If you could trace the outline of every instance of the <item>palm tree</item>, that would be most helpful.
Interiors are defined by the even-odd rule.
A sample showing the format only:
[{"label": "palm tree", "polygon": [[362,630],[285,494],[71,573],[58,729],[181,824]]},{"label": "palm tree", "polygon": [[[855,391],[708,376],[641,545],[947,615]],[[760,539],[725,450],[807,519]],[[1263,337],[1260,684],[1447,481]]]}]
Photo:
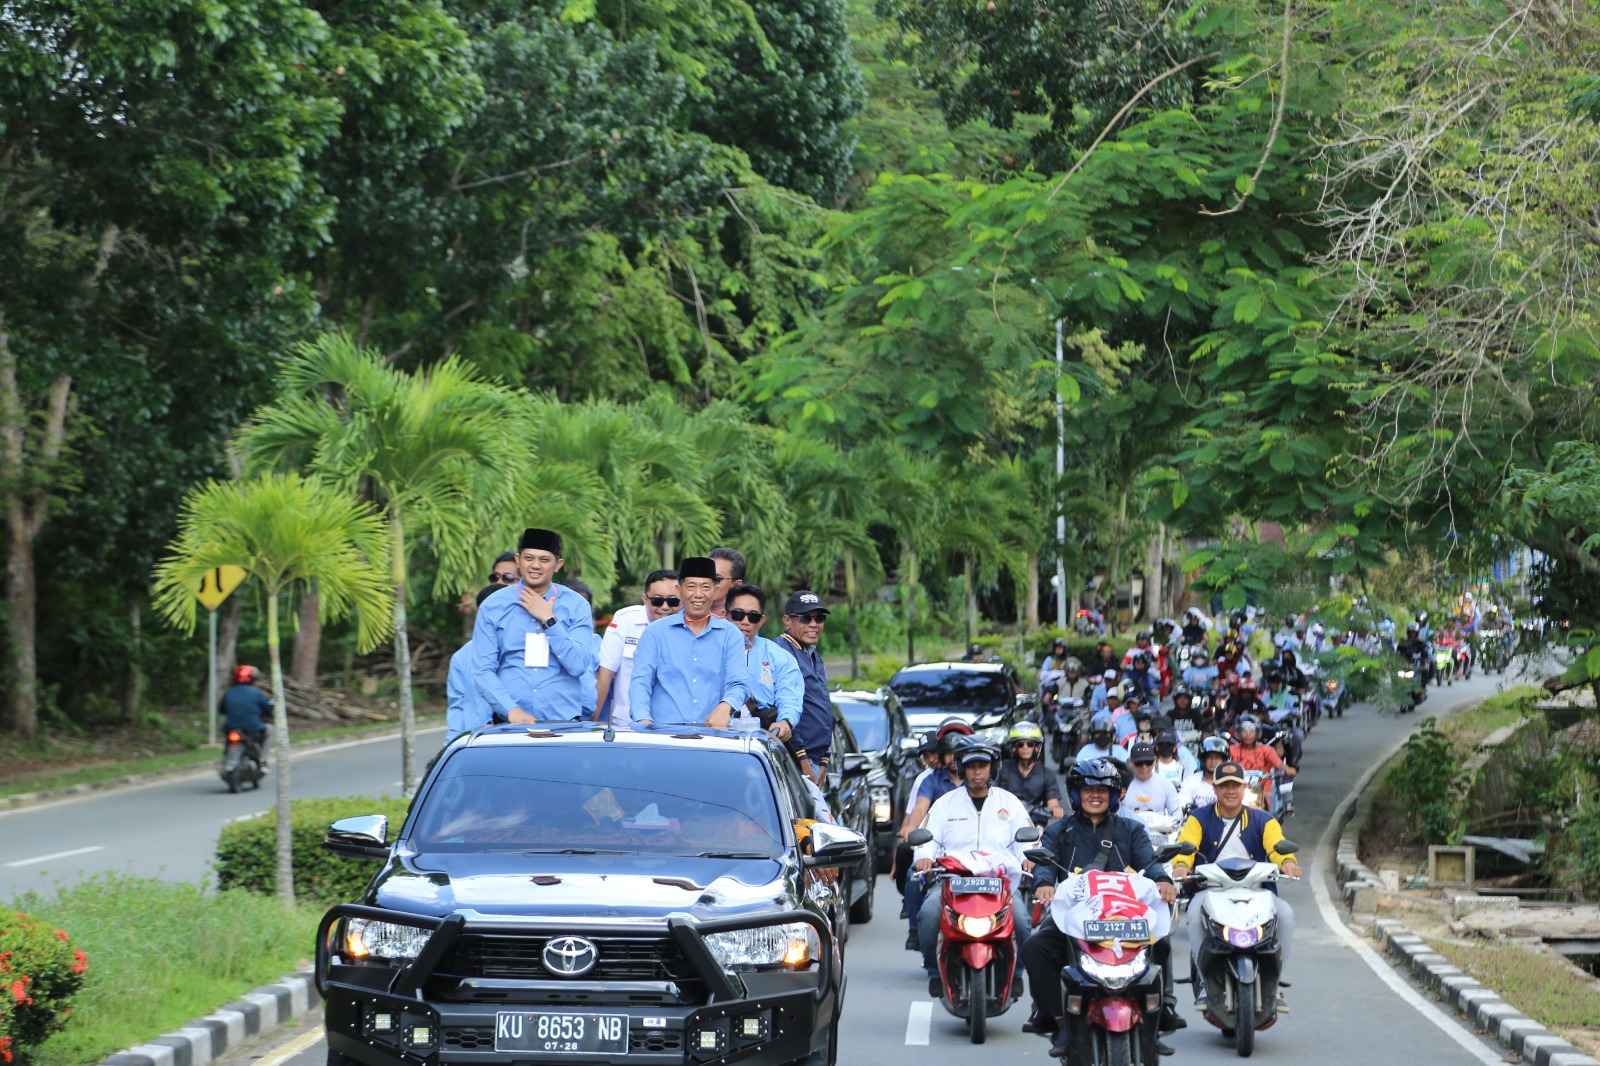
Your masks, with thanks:
[{"label": "palm tree", "polygon": [[266,474],[247,481],[211,481],[187,494],[180,516],[178,536],[154,571],[154,601],[157,611],[186,633],[193,633],[197,612],[196,590],[207,572],[222,565],[239,565],[264,588],[267,611],[267,637],[274,708],[276,760],[276,886],[287,907],[293,900],[289,735],[280,650],[279,602],[282,592],[318,585],[320,614],[324,623],[356,613],[359,643],[364,651],[380,643],[389,633],[388,591],[384,577],[390,547],[382,518],[365,503],[318,480],[291,474]]},{"label": "palm tree", "polygon": [[900,549],[900,573],[905,583],[907,663],[916,662],[915,639],[919,593],[920,561],[936,550],[947,506],[942,488],[950,480],[946,468],[934,458],[911,451],[898,443],[879,441],[854,453],[865,463],[876,486],[877,513],[873,522],[892,529]]},{"label": "palm tree", "polygon": [[379,352],[359,348],[343,334],[329,333],[301,346],[280,372],[281,398],[257,411],[242,437],[248,460],[255,468],[289,465],[314,472],[345,489],[368,496],[384,514],[390,531],[395,650],[402,734],[402,782],[408,794],[418,782],[407,614],[410,551],[425,542],[438,561],[437,585],[459,593],[476,586],[485,556],[493,553],[494,517],[509,513],[517,496],[519,417],[515,391],[481,379],[471,367],[453,358],[411,375],[388,366]]},{"label": "palm tree", "polygon": [[876,510],[877,493],[869,468],[827,442],[808,437],[788,436],[781,442],[774,457],[787,499],[800,501],[803,520],[797,523],[791,541],[791,563],[807,575],[808,583],[824,592],[832,583],[835,567],[843,562],[845,576],[852,680],[859,675],[859,647],[855,612],[861,581],[881,579],[881,567],[876,547],[869,534],[869,522]]}]

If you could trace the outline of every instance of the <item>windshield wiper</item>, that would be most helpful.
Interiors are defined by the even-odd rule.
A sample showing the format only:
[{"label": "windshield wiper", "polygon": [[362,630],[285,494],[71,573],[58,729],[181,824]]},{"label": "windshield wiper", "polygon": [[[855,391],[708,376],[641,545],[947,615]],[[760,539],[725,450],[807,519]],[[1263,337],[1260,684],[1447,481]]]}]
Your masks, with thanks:
[{"label": "windshield wiper", "polygon": [[584,848],[565,848],[561,849],[532,849],[519,851],[514,853],[527,855],[536,854],[578,855],[617,855],[634,854],[631,852],[620,850]]},{"label": "windshield wiper", "polygon": [[766,853],[742,852],[726,852],[707,851],[698,853],[695,857],[719,859],[770,859],[773,857]]}]

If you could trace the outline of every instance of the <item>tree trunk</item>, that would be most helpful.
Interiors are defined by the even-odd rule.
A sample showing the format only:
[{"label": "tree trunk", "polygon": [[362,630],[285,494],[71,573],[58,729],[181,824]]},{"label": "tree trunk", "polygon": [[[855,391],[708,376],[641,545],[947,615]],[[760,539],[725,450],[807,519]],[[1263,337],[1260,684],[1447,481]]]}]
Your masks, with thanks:
[{"label": "tree trunk", "polygon": [[38,729],[36,617],[37,595],[34,543],[45,522],[50,502],[49,479],[62,450],[72,379],[63,375],[52,384],[36,456],[27,456],[28,412],[17,383],[15,354],[10,349],[4,322],[0,317],[0,485],[12,486],[5,496],[6,557],[7,657],[11,684],[6,701],[6,723],[13,732],[28,737]]},{"label": "tree trunk", "polygon": [[661,539],[661,567],[667,569],[672,569],[676,568],[675,543],[673,531],[669,528],[662,532]]},{"label": "tree trunk", "polygon": [[140,710],[142,673],[142,604],[137,594],[129,593],[128,618],[130,629],[130,640],[121,703],[121,713],[123,721],[130,722],[136,720]]},{"label": "tree trunk", "polygon": [[1165,528],[1163,524],[1158,524],[1156,533],[1146,551],[1144,619],[1150,620],[1170,614],[1165,605],[1166,586],[1164,564],[1165,542]]},{"label": "tree trunk", "polygon": [[1026,566],[1026,592],[1023,612],[1019,614],[1019,619],[1025,622],[1025,632],[1036,632],[1040,627],[1039,601],[1040,597],[1040,578],[1039,561],[1037,557],[1031,557]]},{"label": "tree trunk", "polygon": [[907,664],[916,662],[915,645],[915,633],[918,592],[918,556],[915,547],[907,547],[907,587],[906,610],[907,638]]},{"label": "tree trunk", "polygon": [[278,599],[278,589],[269,589],[267,600],[267,638],[274,704],[274,754],[276,786],[276,892],[286,911],[292,909],[294,901],[294,877],[293,866],[290,781],[291,771],[289,725],[280,650]]},{"label": "tree trunk", "polygon": [[217,693],[226,692],[234,668],[237,664],[238,641],[241,625],[243,602],[242,595],[234,595],[225,601],[219,612],[217,654]]},{"label": "tree trunk", "polygon": [[968,555],[963,561],[963,608],[965,640],[964,654],[972,643],[976,629],[976,607],[973,568],[973,559]]},{"label": "tree trunk", "polygon": [[317,675],[322,632],[318,589],[313,581],[304,587],[299,604],[297,628],[294,644],[291,665],[291,675],[296,681],[313,687],[317,686]]},{"label": "tree trunk", "polygon": [[402,787],[405,795],[412,796],[417,785],[415,718],[412,688],[406,602],[406,564],[403,523],[401,513],[396,509],[391,512],[393,543],[392,573],[395,597],[394,613],[396,626],[394,641],[396,674],[399,690],[400,717],[402,748]]},{"label": "tree trunk", "polygon": [[848,631],[851,661],[851,678],[854,682],[859,677],[859,660],[856,612],[856,583],[853,550],[847,549],[844,556],[847,606],[849,610],[848,623]]},{"label": "tree trunk", "polygon": [[[1127,525],[1127,510],[1130,492],[1129,486],[1125,482],[1119,490],[1117,518],[1113,524],[1113,538],[1103,594],[1108,602],[1106,623],[1108,635],[1115,635],[1119,631],[1118,599],[1121,576],[1121,559]],[[1131,592],[1130,588],[1130,618],[1131,614]]]}]

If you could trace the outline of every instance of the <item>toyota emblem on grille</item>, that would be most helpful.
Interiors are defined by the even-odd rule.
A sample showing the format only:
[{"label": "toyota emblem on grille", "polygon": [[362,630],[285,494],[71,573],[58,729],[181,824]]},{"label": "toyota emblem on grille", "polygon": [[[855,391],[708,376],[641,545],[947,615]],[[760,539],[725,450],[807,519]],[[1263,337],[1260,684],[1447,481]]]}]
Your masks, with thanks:
[{"label": "toyota emblem on grille", "polygon": [[551,939],[543,950],[542,957],[545,968],[551,973],[558,976],[573,977],[584,975],[594,968],[598,961],[598,951],[594,943],[584,937],[568,935]]}]

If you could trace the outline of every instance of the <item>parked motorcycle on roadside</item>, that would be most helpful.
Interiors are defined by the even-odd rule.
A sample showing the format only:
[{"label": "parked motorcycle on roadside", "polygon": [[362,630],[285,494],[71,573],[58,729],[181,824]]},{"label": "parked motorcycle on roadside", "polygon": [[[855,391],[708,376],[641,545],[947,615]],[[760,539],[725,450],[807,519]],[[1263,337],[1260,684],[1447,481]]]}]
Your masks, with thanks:
[{"label": "parked motorcycle on roadside", "polygon": [[[947,855],[933,860],[941,895],[941,917],[936,953],[940,975],[940,1003],[949,1013],[967,1021],[971,1043],[980,1044],[986,1040],[988,1019],[1005,1013],[1018,997],[1013,995],[1017,955],[1010,876],[1002,872],[975,875],[970,865],[957,856]],[[933,840],[931,831],[917,828],[906,839],[914,848]],[[1042,834],[1032,826],[1017,831],[1015,840],[1026,843],[1037,841]]]},{"label": "parked motorcycle on roadside", "polygon": [[[1182,888],[1191,897],[1189,907],[1200,907],[1202,938],[1195,952],[1193,981],[1202,983],[1206,994],[1205,1019],[1220,1030],[1224,1038],[1233,1040],[1238,1056],[1247,1057],[1253,1053],[1256,1032],[1272,1027],[1278,1019],[1277,998],[1281,965],[1277,935],[1275,897],[1267,885],[1283,876],[1276,864],[1244,858],[1229,858],[1196,867]],[[1273,849],[1281,856],[1298,851],[1298,845],[1284,838]]]}]

